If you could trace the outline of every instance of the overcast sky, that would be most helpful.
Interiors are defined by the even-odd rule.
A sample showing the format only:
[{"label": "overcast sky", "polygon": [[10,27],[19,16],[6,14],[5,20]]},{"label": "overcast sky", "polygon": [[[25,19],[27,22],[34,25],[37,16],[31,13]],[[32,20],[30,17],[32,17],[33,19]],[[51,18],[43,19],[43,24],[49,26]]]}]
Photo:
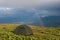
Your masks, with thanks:
[{"label": "overcast sky", "polygon": [[[7,20],[11,20],[11,19],[13,20],[15,20],[15,19],[12,19],[13,17],[18,17],[18,19],[20,20],[19,18],[20,18],[21,14],[24,14],[24,15],[22,15],[23,18],[23,16],[26,17],[27,15],[25,15],[26,14],[28,13],[29,16],[31,16],[31,14],[34,14],[34,16],[33,17],[35,17],[36,16],[37,17],[37,16],[40,17],[40,16],[45,17],[45,16],[51,16],[52,14],[53,16],[60,16],[60,0],[0,0],[0,20],[2,18],[2,21],[4,23],[4,20],[8,19]],[[8,18],[7,17],[11,17],[11,19]],[[25,15],[25,16],[24,15]],[[1,22],[1,21],[0,22]]]},{"label": "overcast sky", "polygon": [[60,0],[0,0],[0,6],[3,7],[33,7],[40,6],[48,4],[51,4],[60,3]]},{"label": "overcast sky", "polygon": [[[27,10],[28,9],[31,13],[31,11],[35,11],[37,13],[38,10],[39,14],[49,14],[47,15],[53,14],[53,15],[57,13],[60,13],[60,0],[0,0],[0,13],[1,11],[0,15],[1,13],[2,15],[5,14],[3,15],[8,14],[10,14],[8,15],[13,14],[13,11],[14,13],[16,9],[14,10],[14,8],[19,8],[22,9]],[[3,11],[6,12],[2,14]]]}]

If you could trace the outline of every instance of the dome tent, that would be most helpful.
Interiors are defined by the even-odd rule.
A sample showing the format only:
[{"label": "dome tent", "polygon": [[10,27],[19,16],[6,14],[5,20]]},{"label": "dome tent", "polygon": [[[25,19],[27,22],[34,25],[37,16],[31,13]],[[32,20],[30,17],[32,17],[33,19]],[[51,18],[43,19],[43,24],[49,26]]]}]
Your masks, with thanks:
[{"label": "dome tent", "polygon": [[14,34],[19,35],[32,35],[33,33],[30,27],[26,25],[19,25],[13,32]]}]

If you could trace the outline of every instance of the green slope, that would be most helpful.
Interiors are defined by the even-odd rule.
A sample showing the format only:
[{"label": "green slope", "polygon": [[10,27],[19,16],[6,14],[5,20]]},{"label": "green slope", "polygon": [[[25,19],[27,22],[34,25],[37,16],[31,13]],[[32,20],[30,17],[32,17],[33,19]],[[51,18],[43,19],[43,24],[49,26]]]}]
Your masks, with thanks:
[{"label": "green slope", "polygon": [[12,31],[18,26],[20,25],[18,24],[0,24],[0,40],[60,40],[60,28],[51,28],[53,27],[49,28],[45,27],[34,26],[30,26],[33,32],[33,35],[28,36],[16,35],[11,32]]}]

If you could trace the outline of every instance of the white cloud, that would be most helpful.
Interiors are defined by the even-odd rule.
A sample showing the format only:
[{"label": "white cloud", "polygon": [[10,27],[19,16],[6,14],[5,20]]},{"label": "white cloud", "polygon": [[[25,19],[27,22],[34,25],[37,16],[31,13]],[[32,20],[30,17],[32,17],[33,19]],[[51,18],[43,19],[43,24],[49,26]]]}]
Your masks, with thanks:
[{"label": "white cloud", "polygon": [[11,7],[32,7],[40,5],[39,6],[46,4],[50,4],[53,3],[60,2],[60,0],[0,0],[0,6]]},{"label": "white cloud", "polygon": [[15,13],[12,12],[14,12],[13,8],[9,8],[3,7],[5,8],[1,7],[0,8],[0,17],[11,16]]},{"label": "white cloud", "polygon": [[[50,13],[46,10],[39,10],[34,8],[34,7],[39,6],[40,9],[40,6],[46,5],[50,4],[50,6],[57,3],[60,3],[60,0],[0,0],[0,12],[4,12],[2,15],[4,15],[2,16],[6,15],[10,16],[8,15],[13,16],[13,12],[15,12],[15,10],[11,10],[16,7],[19,8],[23,8],[27,10],[26,8],[29,8],[27,12],[36,12],[34,13],[38,15],[41,14],[47,14]],[[30,8],[31,7],[33,8]],[[3,10],[4,11],[2,11],[2,10]],[[39,11],[39,12],[38,13],[38,11]],[[1,14],[2,13],[0,13],[0,14]],[[50,15],[51,14],[49,14],[49,15]]]}]

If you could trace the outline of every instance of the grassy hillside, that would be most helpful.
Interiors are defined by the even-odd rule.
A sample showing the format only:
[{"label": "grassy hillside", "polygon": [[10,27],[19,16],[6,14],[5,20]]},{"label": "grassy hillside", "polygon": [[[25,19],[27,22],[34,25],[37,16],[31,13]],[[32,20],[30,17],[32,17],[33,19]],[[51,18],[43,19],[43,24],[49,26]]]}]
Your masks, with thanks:
[{"label": "grassy hillside", "polygon": [[60,40],[60,28],[54,28],[50,27],[52,28],[44,27],[34,26],[30,26],[33,32],[33,35],[28,36],[16,35],[15,34],[10,31],[12,31],[18,26],[20,25],[18,24],[0,24],[0,40]]}]

